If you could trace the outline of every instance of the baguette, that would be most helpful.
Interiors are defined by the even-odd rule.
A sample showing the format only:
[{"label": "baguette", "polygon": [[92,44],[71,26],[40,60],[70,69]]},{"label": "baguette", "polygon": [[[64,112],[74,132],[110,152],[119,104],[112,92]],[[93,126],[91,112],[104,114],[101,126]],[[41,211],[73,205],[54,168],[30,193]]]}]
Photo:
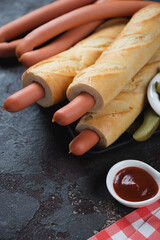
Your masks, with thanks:
[{"label": "baguette", "polygon": [[87,38],[83,40],[70,49],[59,54],[55,56],[41,62],[31,67],[23,74],[22,78],[22,82],[24,87],[34,82],[38,82],[45,90],[45,97],[38,101],[39,104],[44,107],[48,107],[61,101],[66,98],[66,91],[69,85],[72,81],[76,74],[85,68],[95,63],[101,54],[111,43],[123,29],[126,24],[128,20],[125,18],[119,18],[110,20],[103,24],[100,29],[93,34]]},{"label": "baguette", "polygon": [[71,101],[75,98],[82,92],[86,92],[93,96],[95,100],[95,105],[90,109],[90,113],[101,109],[109,102],[113,99],[121,92],[124,87],[135,75],[149,60],[154,54],[160,46],[160,3],[156,3],[148,6],[142,9],[135,14],[121,33],[102,55],[100,57],[95,64],[77,74],[73,81],[70,85],[67,91],[67,98]]},{"label": "baguette", "polygon": [[146,97],[147,87],[152,78],[160,71],[160,48],[155,55],[151,59],[136,75],[124,88],[121,93],[117,96],[107,105],[100,111],[93,113],[87,113],[79,122],[76,128],[76,131],[81,132],[86,129],[90,129],[96,132],[100,136],[99,146],[104,148],[109,146],[116,140],[118,139],[121,134],[125,132],[127,128],[131,125],[143,109],[146,103]]}]

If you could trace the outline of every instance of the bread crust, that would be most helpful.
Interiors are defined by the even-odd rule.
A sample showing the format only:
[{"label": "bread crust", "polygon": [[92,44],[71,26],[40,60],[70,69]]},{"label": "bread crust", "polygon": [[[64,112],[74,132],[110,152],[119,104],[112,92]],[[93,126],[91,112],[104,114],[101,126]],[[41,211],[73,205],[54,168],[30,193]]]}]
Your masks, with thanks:
[{"label": "bread crust", "polygon": [[40,83],[45,90],[45,97],[37,102],[44,107],[48,107],[61,101],[66,98],[66,91],[69,85],[77,73],[95,63],[101,54],[113,41],[122,30],[128,21],[126,18],[119,18],[117,19],[113,19],[106,22],[93,34],[87,38],[81,41],[73,47],[68,50],[41,62],[31,67],[23,74],[22,78],[22,82],[24,87],[34,82]]},{"label": "bread crust", "polygon": [[90,112],[98,111],[102,108],[119,94],[127,83],[135,76],[140,69],[144,66],[160,47],[160,3],[155,3],[157,4],[152,4],[142,9],[135,14],[131,19],[124,29],[111,45],[102,54],[95,64],[77,74],[73,81],[70,85],[67,91],[67,96],[70,101],[74,99],[78,95],[82,92],[86,92],[92,95],[95,99],[95,104],[90,110]]},{"label": "bread crust", "polygon": [[79,133],[85,129],[89,129],[93,130],[99,134],[100,138],[99,146],[104,148],[112,144],[116,140],[118,139],[120,135],[126,131],[127,129],[134,121],[143,109],[145,105],[146,101],[146,95],[148,85],[151,80],[160,70],[160,48],[149,62],[149,63],[142,68],[136,75],[124,88],[121,93],[120,93],[109,103],[100,111],[93,113],[88,113],[81,119],[76,128]]}]

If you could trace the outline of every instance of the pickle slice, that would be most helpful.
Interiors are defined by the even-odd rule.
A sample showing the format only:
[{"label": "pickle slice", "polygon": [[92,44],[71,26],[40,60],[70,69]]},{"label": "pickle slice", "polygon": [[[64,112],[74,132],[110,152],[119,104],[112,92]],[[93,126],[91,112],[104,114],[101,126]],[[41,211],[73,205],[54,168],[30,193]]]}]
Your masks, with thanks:
[{"label": "pickle slice", "polygon": [[155,131],[158,127],[160,123],[160,117],[156,114],[152,108],[148,108],[145,113],[144,115],[144,119],[142,124],[136,131],[133,135],[133,138],[137,141],[144,141],[151,137],[151,136]]},{"label": "pickle slice", "polygon": [[160,82],[156,82],[155,85],[156,91],[159,95],[160,93]]}]

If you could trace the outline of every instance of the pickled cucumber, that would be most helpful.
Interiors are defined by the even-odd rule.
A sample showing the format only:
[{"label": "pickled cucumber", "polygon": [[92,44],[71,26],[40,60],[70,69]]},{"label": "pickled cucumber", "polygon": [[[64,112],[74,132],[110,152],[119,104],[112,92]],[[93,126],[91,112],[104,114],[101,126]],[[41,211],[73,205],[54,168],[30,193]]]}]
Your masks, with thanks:
[{"label": "pickled cucumber", "polygon": [[160,82],[156,82],[155,85],[156,91],[159,95],[160,93]]},{"label": "pickled cucumber", "polygon": [[160,117],[155,113],[153,109],[149,107],[146,111],[144,115],[144,119],[142,124],[136,131],[133,135],[133,138],[137,141],[144,141],[148,139],[155,131],[158,127],[160,123]]}]

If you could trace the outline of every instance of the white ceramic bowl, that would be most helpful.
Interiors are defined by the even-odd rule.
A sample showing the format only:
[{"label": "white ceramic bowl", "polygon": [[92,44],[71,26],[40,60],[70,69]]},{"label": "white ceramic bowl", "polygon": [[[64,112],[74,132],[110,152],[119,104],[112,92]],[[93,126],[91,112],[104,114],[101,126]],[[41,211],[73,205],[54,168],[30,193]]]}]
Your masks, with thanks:
[{"label": "white ceramic bowl", "polygon": [[[134,208],[138,208],[146,206],[154,202],[160,198],[160,173],[153,168],[147,164],[143,162],[136,160],[125,160],[120,162],[119,162],[112,167],[109,171],[106,178],[106,184],[109,191],[112,196],[118,201],[122,204],[126,206]],[[117,173],[122,169],[126,168],[129,167],[138,167],[143,169],[146,171],[154,178],[157,183],[159,187],[159,189],[156,195],[153,197],[144,201],[141,201],[135,202],[125,200],[118,196],[114,189],[113,184],[114,178]]]},{"label": "white ceramic bowl", "polygon": [[148,87],[147,91],[147,95],[149,103],[155,112],[160,116],[160,100],[159,95],[156,90],[155,84],[156,82],[160,82],[160,73],[158,73],[151,81]]}]

